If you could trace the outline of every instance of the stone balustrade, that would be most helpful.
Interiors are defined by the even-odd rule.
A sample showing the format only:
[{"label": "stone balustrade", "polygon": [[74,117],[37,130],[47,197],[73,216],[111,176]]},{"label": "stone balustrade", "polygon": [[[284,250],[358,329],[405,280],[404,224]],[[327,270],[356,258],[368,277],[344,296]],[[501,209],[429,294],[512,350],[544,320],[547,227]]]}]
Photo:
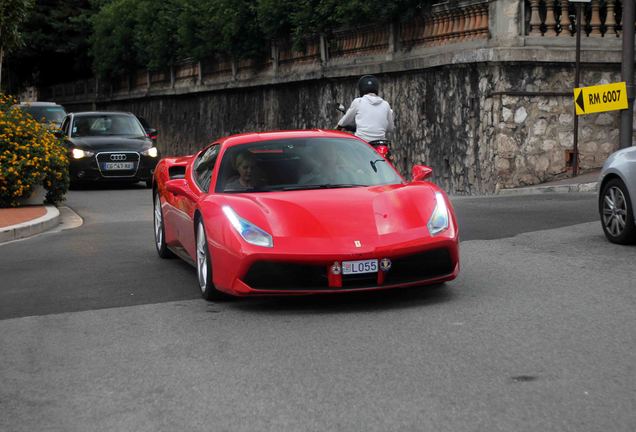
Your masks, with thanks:
[{"label": "stone balustrade", "polygon": [[489,6],[487,2],[464,2],[455,8],[451,8],[447,5],[438,5],[432,9],[431,13],[406,23],[401,27],[400,38],[403,45],[415,45],[422,44],[435,46],[481,38],[487,38],[489,34]]},{"label": "stone balustrade", "polygon": [[[575,4],[567,0],[525,0],[525,4],[527,13],[526,34],[530,36],[545,37],[574,37],[577,31],[575,21]],[[581,18],[582,36],[591,37],[618,37],[621,29],[621,2],[617,0],[591,0],[590,4],[583,4],[582,9],[583,13]]]}]

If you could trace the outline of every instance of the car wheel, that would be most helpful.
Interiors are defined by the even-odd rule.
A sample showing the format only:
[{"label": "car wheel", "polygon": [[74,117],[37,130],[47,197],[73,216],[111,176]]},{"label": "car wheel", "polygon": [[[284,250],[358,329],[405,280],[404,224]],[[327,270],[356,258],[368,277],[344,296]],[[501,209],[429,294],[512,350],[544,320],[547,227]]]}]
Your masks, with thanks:
[{"label": "car wheel", "polygon": [[604,186],[600,197],[599,208],[601,220],[604,232],[609,241],[619,244],[631,244],[636,242],[636,228],[634,222],[634,217],[631,200],[625,184],[619,178],[615,178],[608,181]]},{"label": "car wheel", "polygon": [[175,256],[168,248],[165,241],[165,234],[163,217],[160,198],[157,192],[154,199],[154,215],[153,219],[154,223],[154,227],[155,245],[158,253],[161,258],[171,258]]},{"label": "car wheel", "polygon": [[152,179],[149,179],[145,181],[145,184],[146,188],[151,189],[153,185]]},{"label": "car wheel", "polygon": [[196,264],[198,280],[203,298],[209,301],[220,300],[228,297],[215,288],[213,282],[211,260],[203,222],[199,220],[197,223],[196,232]]}]

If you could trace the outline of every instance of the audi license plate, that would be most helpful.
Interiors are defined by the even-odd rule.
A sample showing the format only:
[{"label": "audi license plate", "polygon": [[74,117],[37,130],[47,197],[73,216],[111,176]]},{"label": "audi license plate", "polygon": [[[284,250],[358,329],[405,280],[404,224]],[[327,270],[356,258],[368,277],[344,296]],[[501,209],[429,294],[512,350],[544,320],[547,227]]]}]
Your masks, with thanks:
[{"label": "audi license plate", "polygon": [[351,274],[374,273],[378,272],[378,259],[370,259],[372,260],[348,261],[343,261],[342,263],[343,275]]},{"label": "audi license plate", "polygon": [[132,162],[109,162],[103,164],[103,169],[106,170],[130,170],[134,169],[134,163]]}]

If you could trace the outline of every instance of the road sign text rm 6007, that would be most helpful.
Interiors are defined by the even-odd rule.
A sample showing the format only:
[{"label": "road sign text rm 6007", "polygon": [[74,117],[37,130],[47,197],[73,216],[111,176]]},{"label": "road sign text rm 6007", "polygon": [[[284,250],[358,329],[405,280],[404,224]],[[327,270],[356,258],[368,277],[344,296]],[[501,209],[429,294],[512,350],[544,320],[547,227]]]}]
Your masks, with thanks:
[{"label": "road sign text rm 6007", "polygon": [[628,106],[625,82],[607,84],[595,86],[576,88],[574,90],[574,98],[576,113],[578,115],[625,109],[627,109]]}]

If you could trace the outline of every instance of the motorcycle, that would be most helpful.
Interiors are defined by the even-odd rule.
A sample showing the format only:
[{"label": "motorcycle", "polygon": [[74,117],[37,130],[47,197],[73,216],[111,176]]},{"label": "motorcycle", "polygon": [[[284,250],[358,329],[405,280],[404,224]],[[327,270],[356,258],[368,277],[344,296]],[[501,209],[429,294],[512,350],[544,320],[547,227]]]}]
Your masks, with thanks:
[{"label": "motorcycle", "polygon": [[[373,141],[367,142],[382,156],[386,159],[392,162],[393,158],[390,149],[391,144],[392,144],[390,140],[375,140]],[[342,126],[338,128],[347,131],[354,134],[356,130],[355,126]],[[346,113],[346,107],[341,103],[337,103],[336,109],[344,114]]]}]

